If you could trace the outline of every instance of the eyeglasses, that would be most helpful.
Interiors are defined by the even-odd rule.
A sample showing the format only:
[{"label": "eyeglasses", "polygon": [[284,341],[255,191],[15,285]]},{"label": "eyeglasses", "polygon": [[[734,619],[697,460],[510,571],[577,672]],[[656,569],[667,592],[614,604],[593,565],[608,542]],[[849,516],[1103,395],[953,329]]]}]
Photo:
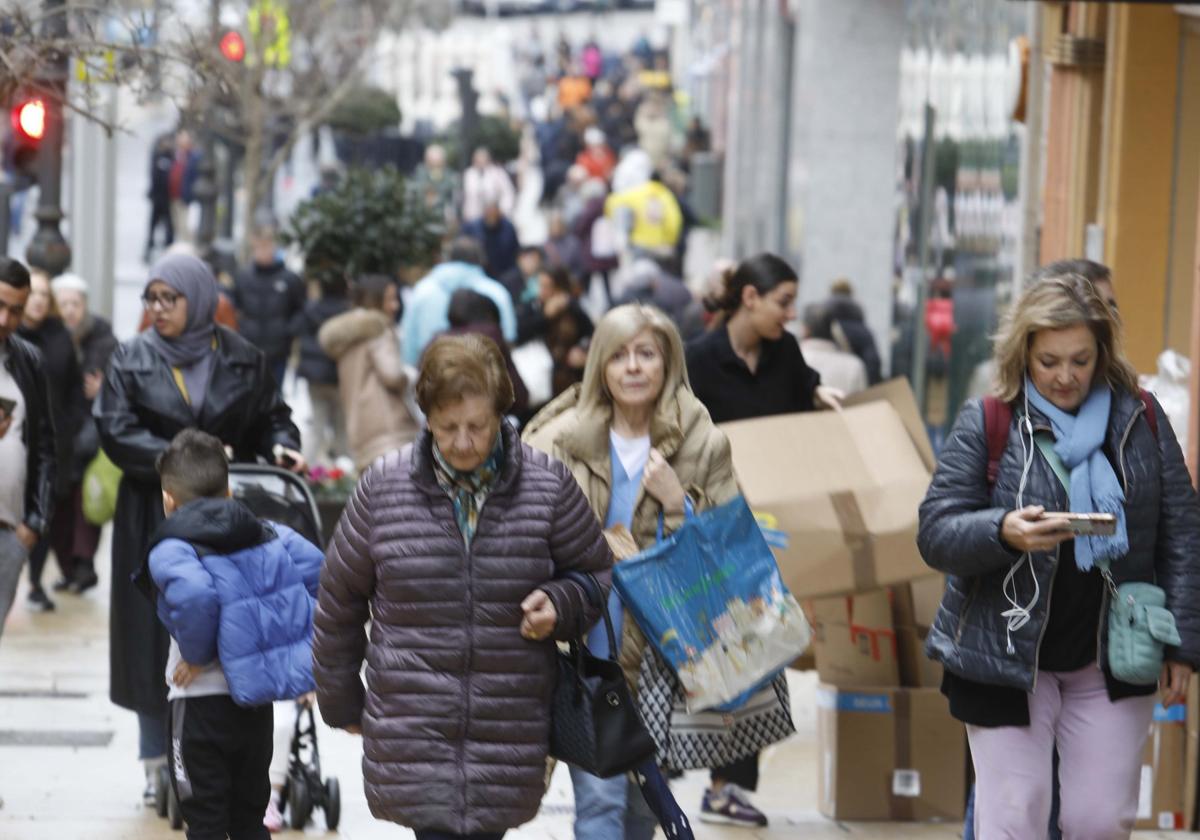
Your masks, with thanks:
[{"label": "eyeglasses", "polygon": [[148,293],[142,296],[143,305],[146,310],[151,310],[157,307],[166,312],[173,310],[181,295],[173,292],[164,292],[157,295],[153,295]]}]

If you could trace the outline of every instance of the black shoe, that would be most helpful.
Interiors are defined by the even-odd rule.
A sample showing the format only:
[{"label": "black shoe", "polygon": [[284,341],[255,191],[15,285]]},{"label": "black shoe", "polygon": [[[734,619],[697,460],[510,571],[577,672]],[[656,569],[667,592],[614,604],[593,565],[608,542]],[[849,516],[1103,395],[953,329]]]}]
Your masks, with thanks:
[{"label": "black shoe", "polygon": [[94,570],[76,572],[74,580],[70,583],[68,588],[71,593],[79,595],[94,587],[98,584],[98,576]]},{"label": "black shoe", "polygon": [[71,588],[73,581],[65,577],[61,577],[52,584],[52,590],[56,592],[61,592],[69,590]]},{"label": "black shoe", "polygon": [[30,591],[27,600],[27,604],[30,609],[36,612],[47,612],[55,610],[55,604],[49,598],[40,586]]}]

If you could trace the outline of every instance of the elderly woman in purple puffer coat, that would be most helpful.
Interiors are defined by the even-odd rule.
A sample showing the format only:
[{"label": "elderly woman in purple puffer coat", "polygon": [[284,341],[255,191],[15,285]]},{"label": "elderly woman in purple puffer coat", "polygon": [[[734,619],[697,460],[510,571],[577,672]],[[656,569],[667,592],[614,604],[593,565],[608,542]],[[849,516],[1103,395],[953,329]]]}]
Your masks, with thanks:
[{"label": "elderly woman in purple puffer coat", "polygon": [[[612,557],[597,521],[573,476],[558,461],[521,443],[517,431],[502,421],[514,395],[499,348],[486,337],[466,335],[438,337],[424,353],[416,394],[429,425],[411,446],[378,458],[363,475],[334,533],[321,579],[315,624],[314,665],[320,709],[328,725],[363,734],[366,795],[373,815],[413,828],[420,840],[468,837],[489,840],[535,817],[542,797],[555,675],[555,641],[576,638],[600,616],[579,584],[562,577],[568,571],[591,572],[607,593]],[[365,657],[366,685],[359,677]]]}]

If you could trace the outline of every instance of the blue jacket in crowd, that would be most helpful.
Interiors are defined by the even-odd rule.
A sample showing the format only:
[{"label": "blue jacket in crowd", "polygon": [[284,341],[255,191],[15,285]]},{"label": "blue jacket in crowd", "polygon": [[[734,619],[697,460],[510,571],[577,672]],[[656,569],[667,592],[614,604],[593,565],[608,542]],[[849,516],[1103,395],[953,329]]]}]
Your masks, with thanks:
[{"label": "blue jacket in crowd", "polygon": [[189,664],[204,665],[219,659],[235,703],[245,706],[295,698],[314,689],[311,647],[314,609],[323,552],[288,527],[259,520],[243,503],[227,498],[204,498],[187,503],[161,524],[150,541],[149,570],[158,591],[157,614]]},{"label": "blue jacket in crowd", "polygon": [[464,262],[448,262],[439,265],[417,283],[405,308],[400,327],[402,357],[405,364],[416,367],[425,348],[437,335],[449,328],[448,313],[450,298],[456,290],[465,288],[489,298],[496,304],[500,314],[502,332],[506,341],[514,342],[518,334],[515,310],[511,295],[501,283],[487,276],[480,267]]}]

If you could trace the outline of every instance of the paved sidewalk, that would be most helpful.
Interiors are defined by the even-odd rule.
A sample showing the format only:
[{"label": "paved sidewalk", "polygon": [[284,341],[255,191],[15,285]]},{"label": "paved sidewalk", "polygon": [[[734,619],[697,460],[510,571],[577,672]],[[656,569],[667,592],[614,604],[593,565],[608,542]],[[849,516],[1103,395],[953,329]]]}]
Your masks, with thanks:
[{"label": "paved sidewalk", "polygon": [[[56,596],[57,612],[35,615],[26,609],[24,584],[0,642],[0,798],[0,838],[8,840],[160,840],[182,837],[139,803],[144,776],[136,757],[135,716],[111,704],[107,697],[107,534],[100,556],[101,586],[84,597]],[[695,825],[698,840],[781,840],[785,838],[958,838],[957,826],[937,825],[835,824],[816,812],[816,736],[813,677],[792,673],[793,698],[798,734],[763,755],[763,784],[756,800],[772,820],[769,830],[753,830]],[[338,836],[349,840],[402,839],[413,835],[393,825],[375,821],[369,814],[362,790],[359,739],[322,728],[319,735],[325,773],[340,778],[344,812]],[[537,820],[507,835],[510,840],[569,840],[573,836],[571,787],[564,768],[559,768]],[[706,776],[694,772],[674,786],[680,802],[694,819]],[[319,812],[306,832],[281,833],[281,838],[325,835],[323,817]],[[1139,838],[1168,837],[1146,832]]]}]

